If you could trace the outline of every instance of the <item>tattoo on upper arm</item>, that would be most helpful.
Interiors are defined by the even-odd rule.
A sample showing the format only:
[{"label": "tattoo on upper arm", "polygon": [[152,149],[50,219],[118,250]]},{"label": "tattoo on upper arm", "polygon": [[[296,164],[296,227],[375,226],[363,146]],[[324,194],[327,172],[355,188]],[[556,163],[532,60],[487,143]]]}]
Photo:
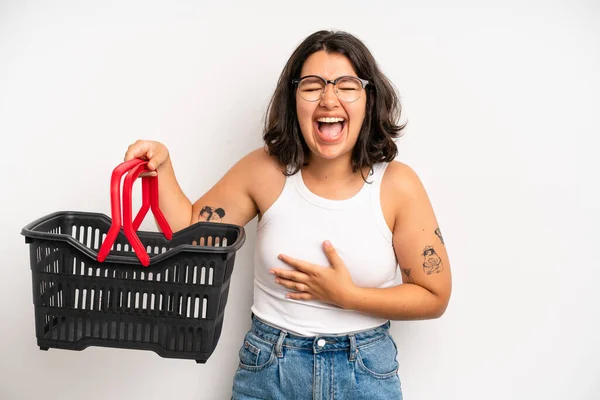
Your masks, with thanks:
[{"label": "tattoo on upper arm", "polygon": [[225,211],[221,208],[216,208],[208,206],[204,206],[200,211],[198,215],[198,221],[215,222],[220,222],[225,215]]},{"label": "tattoo on upper arm", "polygon": [[439,226],[438,228],[436,228],[434,232],[439,238],[442,244],[444,244],[444,240],[441,233]]},{"label": "tattoo on upper arm", "polygon": [[406,275],[407,279],[407,282],[405,283],[414,283],[414,281],[411,275],[411,269],[409,268],[401,268],[402,272]]},{"label": "tattoo on upper arm", "polygon": [[424,270],[427,275],[434,273],[440,273],[443,269],[443,264],[441,258],[437,254],[432,246],[426,246],[423,251],[422,256],[424,256],[423,267]]}]

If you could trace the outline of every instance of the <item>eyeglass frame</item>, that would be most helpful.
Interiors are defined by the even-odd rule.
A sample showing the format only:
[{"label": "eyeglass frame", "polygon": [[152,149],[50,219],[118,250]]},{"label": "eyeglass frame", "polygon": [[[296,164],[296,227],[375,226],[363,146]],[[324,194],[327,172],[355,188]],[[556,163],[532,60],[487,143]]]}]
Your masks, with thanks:
[{"label": "eyeglass frame", "polygon": [[340,99],[338,94],[335,89],[338,82],[342,79],[347,78],[351,78],[359,80],[361,83],[363,91],[371,82],[369,81],[355,76],[349,75],[340,76],[334,80],[328,80],[320,76],[316,75],[307,75],[300,78],[292,80],[292,84],[298,89],[298,84],[303,80],[310,77],[317,78],[326,83],[319,98],[313,101],[307,100],[300,96],[304,100],[310,102],[316,102],[322,99],[324,95],[328,84],[332,84],[334,88],[334,92],[338,98],[338,99],[347,103],[352,103],[360,99],[361,95],[355,100],[351,101],[347,101]]}]

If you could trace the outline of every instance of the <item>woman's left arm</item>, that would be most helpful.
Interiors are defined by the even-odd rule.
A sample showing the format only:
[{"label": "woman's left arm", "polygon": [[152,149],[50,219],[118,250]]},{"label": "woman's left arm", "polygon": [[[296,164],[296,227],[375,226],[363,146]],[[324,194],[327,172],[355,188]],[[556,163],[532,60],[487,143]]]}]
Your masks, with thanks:
[{"label": "woman's left arm", "polygon": [[393,233],[393,246],[402,275],[403,284],[385,289],[352,287],[342,299],[343,307],[393,320],[413,320],[438,318],[444,313],[449,302],[452,284],[449,258],[439,226],[428,195],[421,181],[413,170],[404,164],[396,163],[385,178],[386,190],[382,192],[382,200],[395,210],[395,217]]}]

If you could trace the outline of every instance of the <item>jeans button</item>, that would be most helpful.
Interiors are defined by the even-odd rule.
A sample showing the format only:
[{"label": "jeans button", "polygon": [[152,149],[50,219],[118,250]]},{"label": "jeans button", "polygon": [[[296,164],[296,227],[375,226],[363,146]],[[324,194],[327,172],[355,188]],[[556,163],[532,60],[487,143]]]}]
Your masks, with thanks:
[{"label": "jeans button", "polygon": [[317,345],[320,347],[323,347],[325,345],[326,341],[324,339],[320,339],[317,341]]}]

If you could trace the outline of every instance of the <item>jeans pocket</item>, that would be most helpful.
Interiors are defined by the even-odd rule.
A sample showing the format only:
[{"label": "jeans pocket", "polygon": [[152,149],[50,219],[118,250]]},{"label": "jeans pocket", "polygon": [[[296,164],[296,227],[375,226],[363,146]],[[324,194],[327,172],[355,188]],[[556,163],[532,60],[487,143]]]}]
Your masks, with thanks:
[{"label": "jeans pocket", "polygon": [[251,332],[248,332],[245,337],[242,345],[239,351],[239,366],[240,368],[252,371],[257,371],[267,367],[275,360],[275,354],[274,345],[259,338]]},{"label": "jeans pocket", "polygon": [[373,342],[357,347],[357,365],[361,371],[375,378],[382,379],[389,378],[397,375],[399,366],[397,359],[397,348],[393,338],[388,334],[386,334]]}]

